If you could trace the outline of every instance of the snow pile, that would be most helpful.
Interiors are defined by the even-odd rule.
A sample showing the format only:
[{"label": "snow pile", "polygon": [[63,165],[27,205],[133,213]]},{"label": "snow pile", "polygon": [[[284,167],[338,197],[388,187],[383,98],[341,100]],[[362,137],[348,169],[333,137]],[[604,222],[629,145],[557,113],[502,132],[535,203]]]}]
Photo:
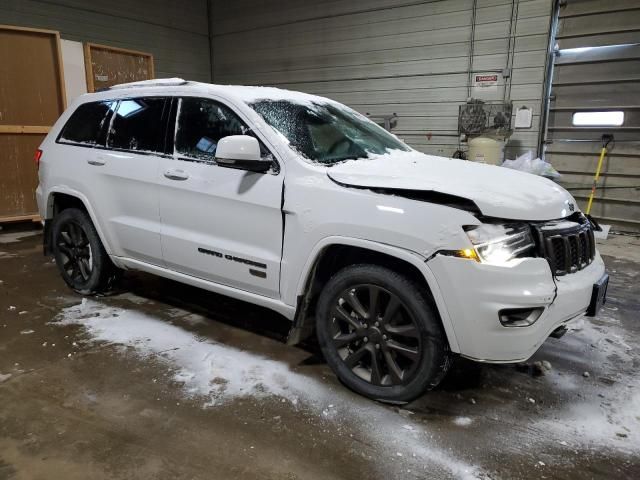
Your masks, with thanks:
[{"label": "snow pile", "polygon": [[[418,422],[407,425],[407,420],[390,409],[354,396],[345,390],[336,391],[316,380],[292,371],[286,364],[202,338],[177,326],[136,311],[110,307],[95,301],[84,299],[81,304],[64,309],[54,321],[55,325],[79,325],[85,328],[92,341],[106,342],[134,348],[137,354],[144,358],[162,359],[174,372],[174,380],[181,383],[187,396],[204,399],[207,407],[223,404],[239,397],[280,398],[294,408],[309,410],[324,421],[334,423],[339,429],[347,428],[366,436],[365,443],[390,456],[395,452],[403,452],[403,461],[430,471],[441,470],[441,477],[478,478],[480,474],[477,468],[456,459],[440,448],[428,445],[430,436]],[[385,466],[391,469],[395,467],[384,462]]]},{"label": "snow pile", "polygon": [[135,311],[109,307],[94,301],[83,299],[81,304],[65,309],[58,324],[64,325],[75,324],[83,325],[94,340],[134,347],[142,357],[157,356],[177,368],[174,379],[183,384],[186,392],[191,395],[207,396],[211,405],[244,396],[277,396],[285,398],[295,404],[301,394],[317,399],[322,387],[316,381],[290,371],[286,364],[220,344],[202,340],[179,327]]},{"label": "snow pile", "polygon": [[621,329],[616,326],[620,322],[615,318],[607,315],[607,307],[599,315],[598,320],[603,326],[594,325],[589,319],[581,319],[571,328],[575,331],[563,338],[568,344],[577,344],[570,350],[583,351],[587,350],[596,371],[579,373],[576,379],[563,377],[558,386],[575,395],[575,401],[549,418],[539,421],[536,426],[553,432],[559,437],[570,438],[577,443],[598,448],[606,447],[636,453],[640,452],[640,379],[635,373],[632,338],[627,338]]}]

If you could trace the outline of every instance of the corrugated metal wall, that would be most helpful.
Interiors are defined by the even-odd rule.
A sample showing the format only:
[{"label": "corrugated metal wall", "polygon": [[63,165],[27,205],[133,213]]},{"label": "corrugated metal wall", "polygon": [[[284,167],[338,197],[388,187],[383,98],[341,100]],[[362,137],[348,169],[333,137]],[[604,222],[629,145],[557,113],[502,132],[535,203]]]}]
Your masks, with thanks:
[{"label": "corrugated metal wall", "polygon": [[[554,67],[547,138],[546,156],[563,175],[562,182],[575,196],[584,209],[596,168],[603,134],[613,134],[615,140],[604,164],[604,168],[592,213],[597,218],[622,230],[640,230],[640,2],[636,0],[569,0],[559,11],[557,38],[558,49]],[[621,110],[626,114],[621,127],[575,127],[572,122],[574,112]]]},{"label": "corrugated metal wall", "polygon": [[58,30],[64,39],[102,43],[107,45],[150,52],[155,56],[156,77],[178,76],[195,80],[210,81],[210,57],[207,0],[192,0],[183,2],[166,0],[88,0],[1,0],[0,5],[0,24],[4,24]]},{"label": "corrugated metal wall", "polygon": [[[471,69],[477,72],[499,72],[499,87],[494,91],[487,89],[472,92],[472,96],[490,100],[502,100],[505,86],[515,106],[526,105],[533,109],[534,116],[532,129],[516,132],[509,143],[513,148],[507,154],[512,157],[518,151],[538,148],[540,117],[553,0],[451,0],[435,1],[387,0],[320,0],[313,2],[290,0],[237,0],[233,2],[214,2],[212,17],[214,82],[271,85],[319,94],[333,98],[371,115],[399,114],[395,132],[418,150],[450,156],[458,147],[457,120],[458,106],[468,98],[470,54],[473,49]],[[501,77],[503,69],[513,66],[512,76],[506,80]]]}]

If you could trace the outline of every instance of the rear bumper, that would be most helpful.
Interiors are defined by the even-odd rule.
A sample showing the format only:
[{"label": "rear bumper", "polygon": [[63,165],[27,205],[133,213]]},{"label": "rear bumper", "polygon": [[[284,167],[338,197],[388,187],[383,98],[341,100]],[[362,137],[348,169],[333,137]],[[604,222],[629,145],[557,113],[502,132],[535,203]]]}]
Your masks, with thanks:
[{"label": "rear bumper", "polygon": [[[589,305],[594,283],[603,276],[605,269],[601,256],[597,252],[594,260],[585,270],[553,279],[547,260],[540,258],[526,259],[513,267],[493,266],[455,257],[437,256],[427,263],[437,282],[447,315],[451,322],[460,354],[474,360],[495,363],[509,363],[523,361],[531,357],[554,330],[585,313]],[[521,327],[505,327],[500,322],[498,312],[502,309],[543,307],[543,312],[533,325]]]}]

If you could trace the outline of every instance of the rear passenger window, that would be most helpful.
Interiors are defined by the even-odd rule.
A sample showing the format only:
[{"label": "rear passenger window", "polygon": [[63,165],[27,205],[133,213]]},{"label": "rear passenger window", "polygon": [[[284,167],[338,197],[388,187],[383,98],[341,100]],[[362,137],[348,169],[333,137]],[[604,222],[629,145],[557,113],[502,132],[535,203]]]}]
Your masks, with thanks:
[{"label": "rear passenger window", "polygon": [[178,154],[200,160],[213,161],[218,143],[221,138],[232,135],[241,135],[250,134],[250,130],[238,116],[229,108],[212,100],[190,97],[182,98],[177,121],[175,148]]},{"label": "rear passenger window", "polygon": [[151,152],[163,152],[163,112],[165,105],[165,98],[143,98],[120,100],[112,122],[107,142],[108,147],[116,149]]},{"label": "rear passenger window", "polygon": [[57,141],[64,143],[72,143],[90,145],[104,145],[104,138],[103,133],[106,132],[106,126],[116,102],[112,101],[107,101],[103,102],[93,102],[80,105],[71,116],[63,128]]}]

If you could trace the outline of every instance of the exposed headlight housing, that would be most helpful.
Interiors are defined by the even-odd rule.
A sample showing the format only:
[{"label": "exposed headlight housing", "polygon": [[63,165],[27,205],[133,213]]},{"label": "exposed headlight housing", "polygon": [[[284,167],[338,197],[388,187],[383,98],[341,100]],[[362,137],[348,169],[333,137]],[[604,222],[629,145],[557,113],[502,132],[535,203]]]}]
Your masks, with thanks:
[{"label": "exposed headlight housing", "polygon": [[491,224],[490,223],[465,227],[465,230],[474,247],[478,257],[483,263],[502,265],[507,263],[511,260],[517,258],[532,256],[535,248],[535,243],[532,236],[530,226],[523,223],[499,224]]}]

